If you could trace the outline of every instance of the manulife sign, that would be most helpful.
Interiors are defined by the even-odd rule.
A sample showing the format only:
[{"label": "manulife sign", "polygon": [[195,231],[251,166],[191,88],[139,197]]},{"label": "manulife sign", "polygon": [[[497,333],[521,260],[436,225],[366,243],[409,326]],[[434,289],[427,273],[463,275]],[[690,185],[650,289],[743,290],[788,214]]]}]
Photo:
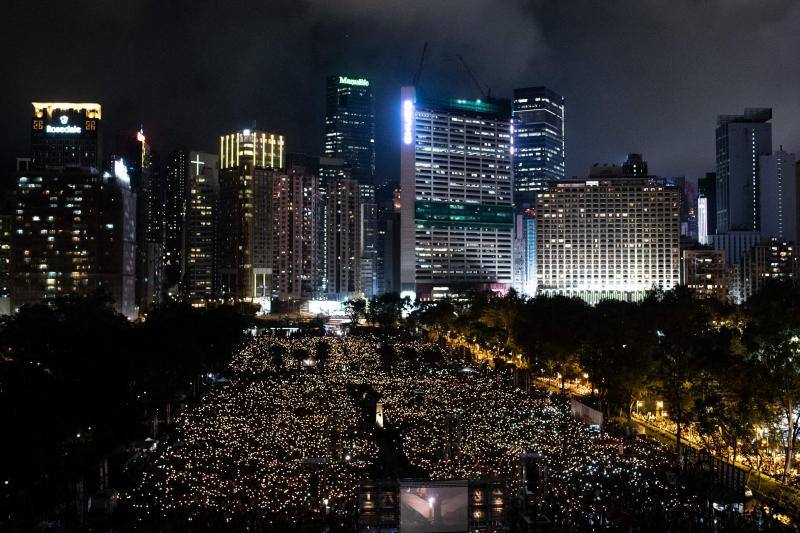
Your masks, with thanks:
[{"label": "manulife sign", "polygon": [[369,80],[361,78],[355,79],[356,78],[351,78],[344,76],[339,76],[339,83],[343,84],[366,87],[370,85]]},{"label": "manulife sign", "polygon": [[415,201],[415,223],[420,224],[434,226],[488,227],[509,226],[513,225],[513,210],[512,206],[474,204],[466,204],[442,202]]}]

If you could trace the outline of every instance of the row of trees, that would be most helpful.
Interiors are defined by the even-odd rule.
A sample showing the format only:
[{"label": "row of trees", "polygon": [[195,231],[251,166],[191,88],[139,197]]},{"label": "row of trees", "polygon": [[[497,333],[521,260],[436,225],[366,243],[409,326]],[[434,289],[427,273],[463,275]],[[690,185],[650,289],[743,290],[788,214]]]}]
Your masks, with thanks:
[{"label": "row of trees", "polygon": [[555,296],[521,297],[512,291],[503,297],[487,293],[474,294],[462,301],[445,300],[424,305],[412,313],[417,323],[434,335],[455,335],[497,351],[498,356],[517,354],[534,373],[552,375],[559,373],[564,381],[588,373],[598,406],[608,414],[624,413],[630,417],[638,400],[647,398],[663,400],[669,418],[674,422],[677,443],[689,425],[697,432],[711,451],[757,462],[767,454],[757,428],[768,428],[773,439],[780,441],[784,451],[783,477],[789,476],[800,430],[800,286],[790,282],[773,282],[741,307],[713,300],[698,300],[683,286],[668,292],[652,291],[642,302],[603,301],[592,307],[578,299]]}]

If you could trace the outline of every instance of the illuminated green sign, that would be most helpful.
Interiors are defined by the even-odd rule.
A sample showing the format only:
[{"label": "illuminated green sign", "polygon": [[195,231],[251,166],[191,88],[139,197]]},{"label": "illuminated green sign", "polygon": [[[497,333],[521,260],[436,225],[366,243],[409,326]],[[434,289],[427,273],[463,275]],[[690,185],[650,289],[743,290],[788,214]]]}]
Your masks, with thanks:
[{"label": "illuminated green sign", "polygon": [[349,78],[345,76],[339,76],[339,82],[343,84],[366,87],[369,86],[369,80],[361,78],[357,79]]},{"label": "illuminated green sign", "polygon": [[509,206],[464,204],[453,203],[417,201],[415,205],[415,221],[426,225],[439,226],[493,227],[502,226],[511,226],[513,222],[513,208]]}]

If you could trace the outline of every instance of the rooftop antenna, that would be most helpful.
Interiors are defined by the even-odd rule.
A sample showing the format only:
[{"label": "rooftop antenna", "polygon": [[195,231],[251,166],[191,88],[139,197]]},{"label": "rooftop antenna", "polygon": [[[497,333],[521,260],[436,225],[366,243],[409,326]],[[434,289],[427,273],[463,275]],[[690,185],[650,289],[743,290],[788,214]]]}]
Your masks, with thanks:
[{"label": "rooftop antenna", "polygon": [[466,71],[477,88],[482,97],[487,100],[491,98],[491,88],[480,83],[464,59],[461,55],[456,55],[464,67]]},{"label": "rooftop antenna", "polygon": [[425,41],[420,58],[418,68],[413,78],[413,86],[416,87],[420,78],[422,71],[425,57],[428,45],[428,41]]}]

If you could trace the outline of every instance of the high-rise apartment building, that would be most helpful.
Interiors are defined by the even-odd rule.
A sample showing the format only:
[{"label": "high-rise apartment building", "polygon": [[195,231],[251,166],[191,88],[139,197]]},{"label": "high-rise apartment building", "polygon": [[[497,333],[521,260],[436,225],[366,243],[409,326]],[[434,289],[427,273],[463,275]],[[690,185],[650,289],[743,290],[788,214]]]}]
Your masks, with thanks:
[{"label": "high-rise apartment building", "polygon": [[796,158],[794,154],[788,153],[781,148],[770,155],[762,155],[759,159],[760,183],[760,202],[761,222],[760,231],[763,239],[775,238],[783,242],[798,242],[798,196],[797,178],[795,174]]},{"label": "high-rise apartment building", "polygon": [[549,181],[564,179],[565,173],[565,103],[564,98],[546,87],[531,87],[514,90],[512,113],[514,119],[513,130],[513,162],[515,203],[519,207],[534,207],[535,193],[545,190]]},{"label": "high-rise apartment building", "polygon": [[751,256],[751,250],[761,242],[761,234],[756,231],[728,231],[728,232],[709,235],[709,244],[716,250],[724,252],[726,262],[730,268],[729,294],[732,301],[739,304],[745,301],[749,292],[749,274],[750,268],[748,264]]},{"label": "high-rise apartment building", "polygon": [[353,178],[363,183],[373,184],[375,168],[374,125],[374,98],[370,79],[336,75],[327,77],[324,153],[326,157],[343,159]]},{"label": "high-rise apartment building", "polygon": [[282,135],[256,130],[247,129],[220,137],[219,182],[218,262],[221,294],[227,300],[252,302],[261,305],[263,311],[269,309],[272,295],[272,188],[275,177],[284,166],[284,140]]},{"label": "high-rise apartment building", "polygon": [[318,287],[317,272],[318,246],[318,235],[317,226],[320,221],[317,216],[319,209],[318,179],[313,170],[302,164],[296,164],[293,157],[284,174],[276,175],[273,186],[272,214],[273,218],[273,294],[278,301],[290,303],[313,299]]},{"label": "high-rise apartment building", "polygon": [[382,258],[378,254],[377,246],[378,234],[378,207],[375,194],[375,187],[371,184],[359,183],[360,197],[360,239],[360,248],[361,274],[362,278],[360,285],[365,298],[371,298],[379,293],[379,270],[382,270]]},{"label": "high-rise apartment building", "polygon": [[[187,208],[187,179],[189,175],[189,154],[187,150],[179,149],[169,154],[166,166],[165,179],[166,196],[165,201],[165,221],[164,271],[165,283],[169,290],[175,294],[180,292],[179,284],[182,280],[184,261],[183,255],[184,245],[184,226]],[[196,164],[196,171],[204,164]]]},{"label": "high-rise apartment building", "polygon": [[752,247],[750,251],[745,257],[742,266],[743,290],[743,301],[747,299],[760,290],[768,279],[788,279],[797,280],[800,275],[800,258],[795,244],[771,238]]},{"label": "high-rise apartment building", "polygon": [[326,177],[325,183],[325,250],[326,260],[325,293],[328,300],[342,300],[362,295],[361,256],[361,194],[359,182],[344,175]]},{"label": "high-rise apartment building", "polygon": [[538,196],[536,212],[537,256],[537,292],[547,294],[560,294],[579,297],[591,303],[606,299],[637,300],[654,287],[669,290],[680,283],[680,253],[679,192],[677,188],[654,178],[605,178],[597,180],[564,181],[551,184],[548,190]]},{"label": "high-rise apartment building", "polygon": [[182,291],[191,305],[199,307],[205,306],[217,297],[218,282],[217,275],[217,252],[218,238],[217,234],[219,191],[218,155],[196,151],[186,153],[188,162],[186,186],[186,209],[182,227]]},{"label": "high-rise apartment building", "polygon": [[511,111],[509,102],[429,98],[417,92],[414,87],[404,87],[401,93],[402,111],[401,160],[401,291],[423,300],[458,294],[471,289],[506,291],[512,284],[513,221],[511,150]]},{"label": "high-rise apartment building", "polygon": [[728,299],[729,294],[730,270],[723,251],[703,248],[687,249],[682,252],[682,283],[694,292],[699,298],[715,298],[723,301]]},{"label": "high-rise apartment building", "polygon": [[752,231],[759,231],[761,215],[760,192],[761,173],[759,164],[760,156],[772,154],[772,110],[768,108],[746,108],[743,115],[724,115],[718,117],[716,133],[717,189],[716,195],[717,209],[717,233],[723,233],[731,230]]}]

